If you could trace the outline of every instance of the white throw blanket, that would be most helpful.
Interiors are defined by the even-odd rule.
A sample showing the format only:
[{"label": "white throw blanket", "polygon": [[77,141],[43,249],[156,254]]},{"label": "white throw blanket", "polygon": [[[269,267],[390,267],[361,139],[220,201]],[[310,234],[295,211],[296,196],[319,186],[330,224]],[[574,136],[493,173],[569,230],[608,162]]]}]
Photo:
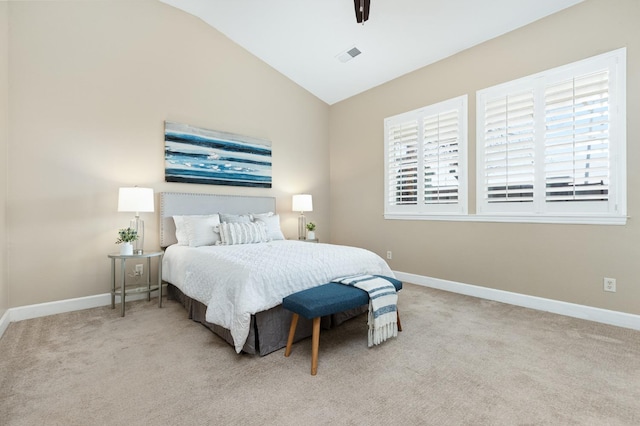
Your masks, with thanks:
[{"label": "white throw blanket", "polygon": [[397,293],[394,285],[386,279],[370,275],[353,275],[334,279],[333,282],[356,287],[369,293],[368,336],[368,346],[377,345],[392,337],[396,337],[398,332],[397,321]]}]

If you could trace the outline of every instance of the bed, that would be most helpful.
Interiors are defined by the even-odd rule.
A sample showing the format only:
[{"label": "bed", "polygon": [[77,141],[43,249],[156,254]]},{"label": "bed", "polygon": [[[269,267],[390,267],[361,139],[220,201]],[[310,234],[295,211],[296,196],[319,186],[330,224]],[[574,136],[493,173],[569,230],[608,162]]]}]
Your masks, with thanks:
[{"label": "bed", "polygon": [[[167,283],[169,297],[181,301],[190,318],[204,325],[231,345],[239,353],[265,355],[286,346],[291,313],[281,308],[282,298],[295,292],[325,283],[338,276],[361,273],[394,276],[384,260],[372,252],[359,248],[283,239],[279,226],[274,197],[259,197],[163,192],[161,196],[160,240],[165,253],[163,260],[163,281]],[[241,227],[267,232],[251,244],[235,244],[230,229],[245,229]],[[330,328],[366,311],[367,305],[322,319],[322,327]],[[301,321],[296,332],[295,341],[311,335],[311,322]],[[222,218],[224,223],[214,228],[220,233],[214,243],[209,238],[211,225]],[[261,225],[227,225],[236,221],[244,224],[248,220]],[[185,245],[184,228],[189,231],[190,241]]]}]

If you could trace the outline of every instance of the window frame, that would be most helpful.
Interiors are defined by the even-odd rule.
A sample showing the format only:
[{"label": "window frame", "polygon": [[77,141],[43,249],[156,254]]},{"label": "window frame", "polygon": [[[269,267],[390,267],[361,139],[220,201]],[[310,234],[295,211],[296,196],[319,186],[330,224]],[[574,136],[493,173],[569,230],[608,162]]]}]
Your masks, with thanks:
[{"label": "window frame", "polygon": [[[468,213],[468,163],[467,159],[468,145],[468,94],[460,96],[390,117],[384,119],[384,219],[440,219],[454,217],[466,217]],[[416,195],[417,200],[415,205],[391,205],[390,200],[390,149],[389,130],[390,126],[417,120],[418,138],[418,150],[417,155],[418,159],[417,176],[424,181],[425,172],[424,155],[423,151],[424,139],[423,135],[425,119],[452,111],[456,111],[458,115],[458,138],[457,142],[458,156],[458,175],[457,202],[453,203],[434,204],[424,203],[424,185],[417,181]]]},{"label": "window frame", "polygon": [[[481,90],[476,92],[476,215],[479,220],[509,222],[586,223],[601,224],[626,224],[626,51],[626,47]],[[546,189],[544,164],[545,104],[544,96],[546,88],[569,78],[576,78],[607,69],[609,73],[609,112],[609,177],[608,200],[599,202],[585,201],[578,202],[572,201],[550,202],[545,200]],[[527,90],[534,90],[534,125],[535,129],[534,144],[535,156],[534,197],[533,202],[491,203],[485,199],[485,151],[484,146],[485,136],[485,105],[488,100],[510,93],[514,94]]]}]

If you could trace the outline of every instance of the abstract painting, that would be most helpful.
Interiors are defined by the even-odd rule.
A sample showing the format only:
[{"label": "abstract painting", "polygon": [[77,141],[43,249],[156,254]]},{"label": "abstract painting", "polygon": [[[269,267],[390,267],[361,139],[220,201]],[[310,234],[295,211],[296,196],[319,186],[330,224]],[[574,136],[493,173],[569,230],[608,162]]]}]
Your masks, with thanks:
[{"label": "abstract painting", "polygon": [[174,182],[268,188],[272,187],[272,177],[271,172],[272,164],[271,157],[272,153],[270,141],[230,133],[204,129],[188,125],[165,121],[165,181]]}]

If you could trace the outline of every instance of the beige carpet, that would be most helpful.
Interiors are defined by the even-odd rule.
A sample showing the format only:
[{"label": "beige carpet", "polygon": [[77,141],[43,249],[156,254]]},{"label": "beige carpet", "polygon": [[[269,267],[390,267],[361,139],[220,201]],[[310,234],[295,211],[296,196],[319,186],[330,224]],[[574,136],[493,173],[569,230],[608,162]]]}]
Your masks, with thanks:
[{"label": "beige carpet", "polygon": [[263,357],[240,355],[204,327],[185,318],[183,307],[169,300],[161,310],[153,300],[128,303],[126,317],[107,307],[12,323],[0,341],[0,425],[250,425],[275,424],[318,425],[327,424],[370,425],[384,424],[483,425],[553,424],[562,425],[640,425],[640,332],[633,331],[405,284],[399,303],[404,331],[398,337],[372,349],[367,348],[366,314],[321,334],[318,376],[310,376],[310,339],[295,344],[290,359],[283,356],[284,349]]}]

